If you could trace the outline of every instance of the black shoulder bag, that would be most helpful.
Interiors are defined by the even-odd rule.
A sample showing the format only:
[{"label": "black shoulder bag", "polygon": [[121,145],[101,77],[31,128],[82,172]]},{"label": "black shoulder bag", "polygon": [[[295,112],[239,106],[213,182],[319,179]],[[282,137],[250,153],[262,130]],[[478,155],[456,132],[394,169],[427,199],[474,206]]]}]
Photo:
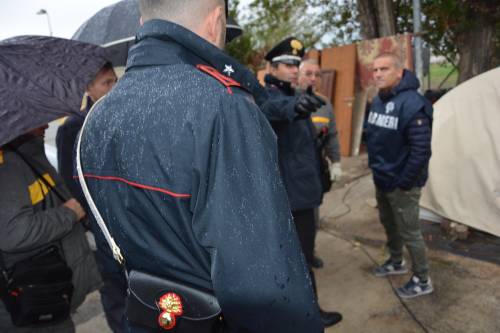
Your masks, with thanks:
[{"label": "black shoulder bag", "polygon": [[51,324],[65,320],[69,315],[73,286],[71,281],[72,271],[67,265],[57,246],[51,246],[42,250],[35,255],[14,264],[10,270],[4,266],[0,253],[0,265],[2,272],[2,290],[1,297],[11,317],[12,323],[16,326],[25,326]]},{"label": "black shoulder bag", "polygon": [[[72,271],[68,266],[58,247],[54,245],[42,247],[35,255],[15,263],[12,267],[8,268],[5,265],[2,252],[0,252],[0,296],[4,303],[14,325],[22,327],[36,325],[51,324],[65,320],[69,316],[71,300],[74,288],[72,282]],[[49,188],[55,190],[27,160],[18,152],[14,150],[41,180]],[[59,192],[53,191],[59,196]]]},{"label": "black shoulder bag", "polygon": [[88,204],[115,258],[124,269],[128,285],[128,292],[126,310],[127,321],[133,325],[147,328],[160,332],[167,330],[177,333],[218,333],[224,331],[224,324],[219,304],[217,298],[209,292],[188,286],[184,283],[164,277],[155,276],[144,272],[132,270],[128,272],[125,266],[125,262],[120,249],[115,242],[90,194],[83,174],[80,155],[81,139],[87,122],[93,109],[91,109],[81,129],[77,143],[76,158],[79,181]]}]

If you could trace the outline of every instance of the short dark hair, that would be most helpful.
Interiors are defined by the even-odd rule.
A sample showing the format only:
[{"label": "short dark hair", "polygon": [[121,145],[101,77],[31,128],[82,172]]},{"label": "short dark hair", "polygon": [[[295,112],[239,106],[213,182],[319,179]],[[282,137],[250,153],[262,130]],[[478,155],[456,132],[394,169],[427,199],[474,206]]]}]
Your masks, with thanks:
[{"label": "short dark hair", "polygon": [[111,62],[106,62],[101,68],[99,71],[100,72],[104,72],[110,70],[114,70],[113,66]]}]

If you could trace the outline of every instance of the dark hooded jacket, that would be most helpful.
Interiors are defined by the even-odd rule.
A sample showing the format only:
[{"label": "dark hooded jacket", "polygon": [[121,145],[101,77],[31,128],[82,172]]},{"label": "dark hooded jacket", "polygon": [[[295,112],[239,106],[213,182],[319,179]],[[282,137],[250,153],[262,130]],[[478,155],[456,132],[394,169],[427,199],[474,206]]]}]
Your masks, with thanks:
[{"label": "dark hooded jacket", "polygon": [[[321,203],[323,192],[320,177],[319,161],[317,150],[315,129],[310,117],[303,119],[299,119],[294,109],[296,100],[295,91],[288,82],[281,81],[271,75],[267,75],[265,79],[267,91],[269,95],[267,104],[262,109],[277,135],[278,139],[278,151],[280,170],[290,203],[292,211],[304,210],[318,207]],[[272,107],[281,103],[281,107]]]},{"label": "dark hooded jacket", "polygon": [[227,55],[193,33],[178,25],[159,20],[145,22],[137,34],[138,43],[130,50],[126,73],[109,94],[94,107],[83,134],[82,147],[82,164],[90,190],[102,215],[125,257],[127,269],[132,269],[179,281],[200,289],[213,292],[218,299],[230,332],[323,332],[309,277],[293,225],[285,190],[279,175],[275,136],[265,117],[255,104],[252,97],[231,80],[207,67],[223,68]]},{"label": "dark hooded jacket", "polygon": [[428,176],[428,165],[431,154],[431,138],[432,116],[433,110],[431,104],[417,92],[419,85],[418,78],[411,72],[405,69],[403,77],[397,86],[388,93],[381,93],[373,100],[367,122],[367,145],[369,157],[369,165],[373,172],[374,183],[380,190],[388,192],[398,188],[408,190],[414,187],[420,187],[424,186]]}]

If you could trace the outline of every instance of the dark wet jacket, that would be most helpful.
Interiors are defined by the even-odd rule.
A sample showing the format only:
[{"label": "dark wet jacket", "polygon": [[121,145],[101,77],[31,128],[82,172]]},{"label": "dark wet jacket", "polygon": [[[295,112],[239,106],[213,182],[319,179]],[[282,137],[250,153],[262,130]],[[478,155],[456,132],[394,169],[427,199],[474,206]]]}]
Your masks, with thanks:
[{"label": "dark wet jacket", "polygon": [[294,108],[296,99],[294,90],[289,83],[281,81],[270,75],[265,76],[266,88],[269,94],[270,103],[278,103],[285,98],[292,101],[280,109],[267,107],[262,109],[278,137],[278,153],[280,170],[288,195],[292,211],[296,211],[318,207],[321,203],[323,192],[320,177],[318,156],[316,142],[316,132],[310,117],[305,119],[298,119]]},{"label": "dark wet jacket", "polygon": [[[76,138],[82,126],[85,119],[85,114],[83,111],[81,115],[74,115],[68,116],[62,125],[58,129],[56,137],[57,156],[58,164],[58,172],[66,183],[68,188],[73,196],[81,203],[85,206],[85,199],[79,185],[75,179],[73,179],[74,174],[73,155]],[[91,210],[85,209],[87,211]]]},{"label": "dark wet jacket", "polygon": [[95,201],[125,257],[127,268],[181,281],[194,287],[215,292],[231,332],[319,332],[323,331],[307,270],[293,225],[285,190],[280,179],[277,159],[276,138],[269,124],[250,96],[233,82],[206,67],[196,68],[200,64],[219,68],[228,56],[193,33],[175,24],[159,20],[152,20],[144,24],[137,34],[138,43],[130,50],[126,73],[109,94],[95,106],[83,135],[82,148],[83,169]]},{"label": "dark wet jacket", "polygon": [[375,184],[380,190],[388,192],[397,188],[408,190],[414,187],[420,187],[424,186],[428,176],[428,165],[431,154],[432,105],[417,92],[419,85],[418,79],[412,72],[405,70],[403,77],[399,84],[388,93],[381,93],[373,100],[367,122],[367,145],[369,157],[369,165],[372,170]]}]

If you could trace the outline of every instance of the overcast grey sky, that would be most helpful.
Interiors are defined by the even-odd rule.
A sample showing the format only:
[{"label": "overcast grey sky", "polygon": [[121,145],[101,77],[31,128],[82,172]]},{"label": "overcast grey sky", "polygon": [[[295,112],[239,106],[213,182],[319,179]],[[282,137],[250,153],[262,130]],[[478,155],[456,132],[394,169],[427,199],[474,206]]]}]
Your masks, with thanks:
[{"label": "overcast grey sky", "polygon": [[46,15],[35,15],[41,8],[46,9],[49,14],[53,30],[54,36],[61,37],[70,38],[83,22],[101,9],[109,5],[117,2],[117,0],[0,0],[0,40],[13,36],[29,34],[38,35],[49,35],[47,20]]}]

